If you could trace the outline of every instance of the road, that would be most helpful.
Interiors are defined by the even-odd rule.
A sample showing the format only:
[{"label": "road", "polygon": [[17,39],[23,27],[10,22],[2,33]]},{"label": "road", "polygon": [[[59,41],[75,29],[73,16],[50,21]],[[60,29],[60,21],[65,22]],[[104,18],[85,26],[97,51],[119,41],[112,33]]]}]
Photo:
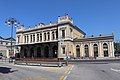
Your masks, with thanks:
[{"label": "road", "polygon": [[110,63],[84,63],[80,64],[82,63],[71,64],[68,66],[64,66],[60,68],[58,67],[47,67],[33,66],[17,65],[15,65],[11,63],[6,63],[0,62],[0,80],[120,80],[120,63],[112,63],[114,62]]},{"label": "road", "polygon": [[96,63],[98,64],[91,63],[93,64],[90,63],[86,64],[82,64],[78,63],[80,64],[76,64],[71,72],[67,77],[66,80],[120,80],[120,63],[112,63],[106,64],[108,63],[103,64],[105,63],[101,64]]}]

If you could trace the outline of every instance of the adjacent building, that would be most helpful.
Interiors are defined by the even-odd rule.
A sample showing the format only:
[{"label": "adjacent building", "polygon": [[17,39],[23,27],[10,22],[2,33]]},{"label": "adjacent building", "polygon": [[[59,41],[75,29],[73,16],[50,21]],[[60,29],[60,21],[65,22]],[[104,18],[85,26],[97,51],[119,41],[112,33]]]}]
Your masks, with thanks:
[{"label": "adjacent building", "polygon": [[11,56],[14,56],[16,52],[15,46],[16,42],[16,40],[12,38],[12,45],[13,43],[12,49],[13,55],[10,55],[11,51],[11,38],[4,38],[0,36],[0,55],[1,55],[8,58]]},{"label": "adjacent building", "polygon": [[23,26],[17,28],[16,35],[16,45],[18,46],[21,59],[22,58],[66,58],[67,55],[70,58],[103,58],[108,57],[106,58],[113,57],[114,57],[114,34],[106,35],[102,35],[96,36],[86,37],[86,33],[79,28],[73,23],[73,19],[71,19],[67,14],[66,16],[58,17],[58,21],[56,23],[52,23],[48,24],[38,23],[39,24],[35,26],[30,28],[26,28]]}]

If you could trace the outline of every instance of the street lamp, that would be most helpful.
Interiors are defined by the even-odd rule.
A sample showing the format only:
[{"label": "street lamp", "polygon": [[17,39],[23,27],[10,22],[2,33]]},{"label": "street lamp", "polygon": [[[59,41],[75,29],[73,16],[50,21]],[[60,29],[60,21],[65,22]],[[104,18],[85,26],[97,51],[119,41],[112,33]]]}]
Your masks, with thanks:
[{"label": "street lamp", "polygon": [[20,22],[19,22],[14,18],[9,18],[9,19],[5,21],[5,25],[6,25],[10,26],[11,24],[11,50],[9,55],[12,56],[13,56],[12,48],[13,44],[12,45],[13,35],[13,26],[16,27],[20,26]]}]

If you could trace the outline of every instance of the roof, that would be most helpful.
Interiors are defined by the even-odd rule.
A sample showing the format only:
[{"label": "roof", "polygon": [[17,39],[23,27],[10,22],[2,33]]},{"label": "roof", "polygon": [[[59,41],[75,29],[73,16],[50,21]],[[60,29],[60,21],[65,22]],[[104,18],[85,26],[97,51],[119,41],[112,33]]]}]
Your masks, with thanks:
[{"label": "roof", "polygon": [[0,38],[0,39],[4,39],[1,35]]},{"label": "roof", "polygon": [[103,40],[114,39],[114,35],[112,34],[108,35],[104,35],[98,36],[86,37],[82,37],[78,39],[79,38],[77,38],[73,40],[77,42],[78,41],[84,42],[85,41],[90,41]]},{"label": "roof", "polygon": [[[7,38],[2,38],[4,37],[0,36],[0,39],[5,40],[11,40],[11,37]],[[12,39],[13,41],[17,41],[13,38]]]},{"label": "roof", "polygon": [[[3,40],[11,40],[11,37],[7,38]],[[12,39],[13,41],[17,41],[13,38]]]},{"label": "roof", "polygon": [[57,23],[50,25],[46,25],[43,27],[39,27],[35,28],[35,27],[29,29],[29,28],[24,29],[26,30],[17,31],[16,34],[21,33],[21,32],[24,33],[33,31],[40,30],[48,28],[52,28],[56,27],[56,28],[60,25],[66,25],[67,24],[71,26],[83,34],[86,35],[86,33],[84,32],[79,28],[73,24],[69,22],[60,22],[62,23]]}]

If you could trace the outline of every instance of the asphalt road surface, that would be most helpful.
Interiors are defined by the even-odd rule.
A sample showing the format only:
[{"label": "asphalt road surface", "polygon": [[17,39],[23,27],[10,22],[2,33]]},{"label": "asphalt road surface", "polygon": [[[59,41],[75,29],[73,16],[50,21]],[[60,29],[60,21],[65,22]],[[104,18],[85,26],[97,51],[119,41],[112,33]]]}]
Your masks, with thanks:
[{"label": "asphalt road surface", "polygon": [[80,64],[82,63],[71,64],[68,66],[64,66],[60,68],[58,67],[47,67],[33,66],[17,65],[15,65],[11,63],[0,62],[0,80],[120,80],[120,63],[112,63],[114,62],[110,63],[84,63]]}]

